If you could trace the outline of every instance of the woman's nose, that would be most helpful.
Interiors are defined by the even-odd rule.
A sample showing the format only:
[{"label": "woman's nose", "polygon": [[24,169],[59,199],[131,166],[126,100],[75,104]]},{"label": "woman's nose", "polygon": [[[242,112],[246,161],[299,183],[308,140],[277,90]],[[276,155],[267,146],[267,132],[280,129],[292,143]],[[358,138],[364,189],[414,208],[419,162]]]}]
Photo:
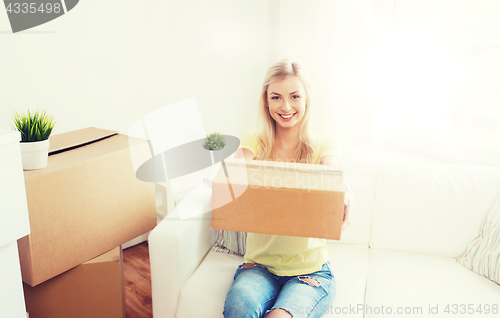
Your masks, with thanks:
[{"label": "woman's nose", "polygon": [[284,112],[286,112],[290,110],[291,108],[288,100],[284,100],[284,102],[282,108]]}]

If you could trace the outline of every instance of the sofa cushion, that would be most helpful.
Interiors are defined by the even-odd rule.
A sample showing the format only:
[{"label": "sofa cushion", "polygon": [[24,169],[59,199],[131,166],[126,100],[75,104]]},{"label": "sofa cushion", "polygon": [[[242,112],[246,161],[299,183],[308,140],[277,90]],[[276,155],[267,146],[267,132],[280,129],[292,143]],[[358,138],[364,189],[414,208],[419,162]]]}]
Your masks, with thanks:
[{"label": "sofa cushion", "polygon": [[[447,316],[460,317],[471,317],[496,316],[499,312],[500,286],[484,277],[480,276],[457,263],[454,258],[376,249],[371,248],[370,253],[370,259],[367,284],[366,300],[367,312],[365,317],[417,317],[421,318],[428,317],[443,317]],[[461,304],[465,304],[469,311],[468,304],[472,304],[475,311],[480,305],[484,313],[479,315],[479,312],[460,314]],[[495,303],[498,311],[494,316],[490,310]],[[429,313],[429,309],[437,306],[438,314]],[[406,312],[400,315],[396,314],[399,306]],[[489,305],[490,313],[485,315],[484,309],[487,304]],[[382,305],[386,314],[391,309],[391,314],[381,315]],[[444,311],[449,304],[449,315]],[[456,314],[452,314],[456,308],[452,306],[457,303]],[[417,313],[418,308],[422,308],[421,314]]]},{"label": "sofa cushion", "polygon": [[342,243],[363,244],[367,245],[370,239],[370,232],[374,207],[374,201],[375,179],[377,168],[377,162],[371,157],[362,155],[349,157],[345,160],[343,165],[344,177],[351,190],[350,206],[351,210],[351,224],[342,232],[340,241],[326,240],[330,243]]},{"label": "sofa cushion", "polygon": [[363,317],[362,312],[356,313],[351,310],[358,304],[364,304],[365,291],[368,268],[368,263],[369,249],[366,245],[350,244],[327,244],[330,256],[329,260],[331,264],[331,269],[336,281],[336,294],[332,306],[327,314],[322,316],[323,318],[344,317]]},{"label": "sofa cushion", "polygon": [[409,164],[393,162],[387,160],[378,167],[375,195],[375,209],[372,228],[371,247],[451,257],[457,257],[463,253],[470,242],[479,235],[480,226],[495,194],[500,191],[500,168],[481,166],[467,166],[449,165]]},{"label": "sofa cushion", "polygon": [[[211,250],[195,272],[182,288],[179,300],[177,318],[192,317],[222,317],[225,297],[232,284],[234,275],[238,266],[243,262],[243,257],[233,254],[218,253]],[[368,247],[354,244],[327,244],[329,250],[331,267],[336,280],[337,288],[332,311],[334,312],[335,307],[348,308],[350,304],[363,303],[368,261]],[[325,317],[339,317],[334,314],[323,315]],[[361,313],[350,317],[362,317]]]},{"label": "sofa cushion", "polygon": [[480,236],[470,243],[465,253],[457,259],[457,262],[477,273],[490,279],[500,285],[500,192],[491,205],[486,217],[483,222],[481,227]]},{"label": "sofa cushion", "polygon": [[351,188],[352,195],[351,206],[351,223],[342,234],[340,241],[329,240],[330,243],[343,243],[368,244],[370,240],[373,214],[374,213],[375,199],[374,195],[375,189],[375,184],[378,167],[381,162],[392,161],[404,162],[406,164],[421,164],[423,163],[433,165],[446,163],[443,161],[406,152],[378,146],[373,144],[365,144],[354,147],[349,156],[345,157],[343,164],[343,168],[345,179]]}]

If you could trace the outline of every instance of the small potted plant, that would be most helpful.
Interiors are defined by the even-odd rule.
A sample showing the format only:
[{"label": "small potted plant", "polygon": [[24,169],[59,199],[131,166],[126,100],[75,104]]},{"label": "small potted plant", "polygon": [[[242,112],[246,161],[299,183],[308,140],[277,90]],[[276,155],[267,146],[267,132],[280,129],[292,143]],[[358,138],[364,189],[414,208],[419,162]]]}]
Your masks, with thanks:
[{"label": "small potted plant", "polygon": [[53,116],[48,116],[45,111],[40,112],[38,110],[32,113],[28,110],[26,114],[20,114],[16,112],[13,119],[14,125],[14,130],[18,130],[21,134],[21,141],[20,143],[23,167],[24,170],[32,170],[47,167],[49,143],[49,137],[54,127],[55,123]]},{"label": "small potted plant", "polygon": [[206,137],[204,141],[203,147],[208,150],[210,151],[212,162],[214,165],[213,151],[221,150],[224,148],[226,140],[218,132],[214,132]]}]

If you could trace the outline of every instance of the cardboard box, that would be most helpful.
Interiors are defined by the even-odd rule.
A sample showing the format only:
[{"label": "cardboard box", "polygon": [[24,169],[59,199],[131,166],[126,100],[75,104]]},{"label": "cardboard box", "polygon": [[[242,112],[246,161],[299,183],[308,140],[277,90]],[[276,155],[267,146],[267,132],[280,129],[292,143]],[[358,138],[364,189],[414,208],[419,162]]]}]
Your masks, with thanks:
[{"label": "cardboard box", "polygon": [[31,234],[18,240],[23,281],[31,286],[35,286],[51,278],[153,229],[157,223],[155,207],[155,188],[154,183],[143,182],[136,178],[131,161],[128,136],[105,130],[94,128],[89,128],[62,134],[51,136],[48,162],[48,166],[42,170],[24,171],[26,192]]},{"label": "cardboard box", "polygon": [[322,238],[340,240],[343,218],[345,187],[342,171],[329,166],[309,164],[237,159],[225,160],[225,170],[222,164],[212,184],[212,229],[249,232],[280,235]]},{"label": "cardboard box", "polygon": [[26,307],[30,318],[118,318],[125,318],[125,295],[122,264],[122,252],[120,246],[106,253],[57,276],[39,285],[32,287],[25,283],[23,283]]}]

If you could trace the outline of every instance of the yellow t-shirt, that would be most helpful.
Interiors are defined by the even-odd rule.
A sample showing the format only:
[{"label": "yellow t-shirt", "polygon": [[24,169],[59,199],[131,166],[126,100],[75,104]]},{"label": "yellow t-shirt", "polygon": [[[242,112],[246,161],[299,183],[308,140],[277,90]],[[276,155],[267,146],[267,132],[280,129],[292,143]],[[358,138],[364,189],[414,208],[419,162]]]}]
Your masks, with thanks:
[{"label": "yellow t-shirt", "polygon": [[[244,262],[251,263],[255,263],[263,265],[272,273],[279,276],[294,276],[308,274],[320,270],[323,264],[328,261],[328,252],[325,239],[287,236],[274,235],[255,233],[247,233],[246,246],[246,252],[244,256]],[[313,157],[313,162],[319,164],[322,157],[328,155],[333,155],[338,159],[340,165],[339,153],[338,149],[326,138],[322,136],[315,136],[315,149]],[[256,157],[260,150],[260,145],[257,138],[256,131],[252,130],[244,133],[240,138],[241,144],[240,148],[245,148],[253,152]]]}]

